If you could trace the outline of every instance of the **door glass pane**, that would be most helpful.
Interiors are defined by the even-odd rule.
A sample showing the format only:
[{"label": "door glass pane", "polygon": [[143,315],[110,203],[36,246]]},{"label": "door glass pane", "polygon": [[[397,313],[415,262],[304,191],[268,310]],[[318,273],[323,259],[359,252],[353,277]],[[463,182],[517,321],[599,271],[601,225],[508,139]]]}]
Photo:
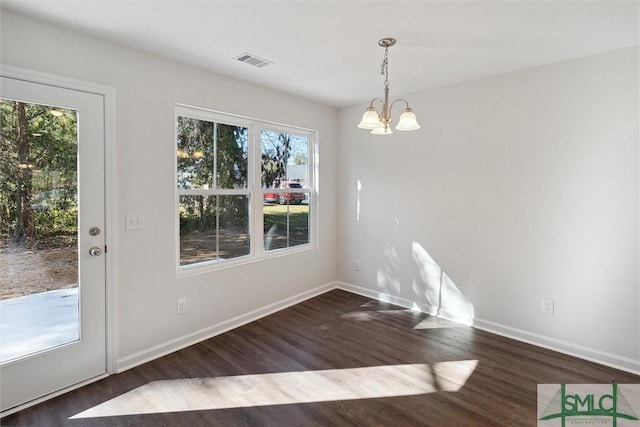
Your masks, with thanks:
[{"label": "door glass pane", "polygon": [[55,107],[0,99],[0,259],[0,362],[2,363],[77,341],[79,337],[78,270],[78,237],[77,156],[78,150],[77,111]]}]

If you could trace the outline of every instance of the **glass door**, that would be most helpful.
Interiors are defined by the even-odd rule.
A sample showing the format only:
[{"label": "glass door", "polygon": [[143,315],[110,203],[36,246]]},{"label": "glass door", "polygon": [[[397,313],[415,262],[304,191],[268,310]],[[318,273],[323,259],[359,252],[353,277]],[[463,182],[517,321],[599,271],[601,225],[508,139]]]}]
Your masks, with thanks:
[{"label": "glass door", "polygon": [[106,372],[105,318],[104,155],[104,131],[103,96],[2,77],[0,97],[1,136],[0,146],[0,256],[4,260],[0,265],[0,403],[3,411]]}]

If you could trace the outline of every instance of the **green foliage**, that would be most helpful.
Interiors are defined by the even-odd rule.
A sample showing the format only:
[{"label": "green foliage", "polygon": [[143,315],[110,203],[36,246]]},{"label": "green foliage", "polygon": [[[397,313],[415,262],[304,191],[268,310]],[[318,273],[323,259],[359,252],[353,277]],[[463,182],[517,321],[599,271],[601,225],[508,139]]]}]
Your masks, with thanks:
[{"label": "green foliage", "polygon": [[44,210],[36,210],[35,212],[36,226],[37,224],[38,235],[58,235],[75,234],[78,217],[78,211],[76,205],[64,209],[62,208],[54,207]]},{"label": "green foliage", "polygon": [[[22,103],[1,99],[0,107],[0,236],[5,237],[23,238],[25,231],[24,222],[31,221],[35,227],[35,234],[43,236],[61,234],[72,234],[76,232],[77,224],[77,208],[74,196],[77,190],[77,111],[55,108],[62,115],[54,116],[50,106]],[[56,192],[56,197],[52,197],[46,206],[37,206],[42,195],[52,194]],[[19,114],[24,111],[24,128],[23,130]]]},{"label": "green foliage", "polygon": [[184,117],[178,117],[177,128],[178,189],[202,189],[219,188],[223,189],[246,188],[247,184],[248,158],[247,128],[211,122]]},{"label": "green foliage", "polygon": [[308,157],[306,152],[298,152],[295,156],[293,162],[294,165],[306,165],[308,161]]},{"label": "green foliage", "polygon": [[262,184],[264,188],[269,188],[276,187],[279,182],[286,179],[286,168],[290,155],[290,148],[291,136],[287,134],[272,132],[274,131],[261,131],[261,150],[262,154],[261,159],[262,165],[261,169],[262,177]]},{"label": "green foliage", "polygon": [[[179,189],[241,189],[247,187],[248,165],[248,128],[230,125],[179,116],[177,124],[177,151],[178,163],[177,184]],[[216,220],[236,226],[243,226],[248,216],[248,204],[245,197],[231,196],[208,197],[200,196],[186,196],[181,198],[180,226],[183,231],[214,229]]]}]

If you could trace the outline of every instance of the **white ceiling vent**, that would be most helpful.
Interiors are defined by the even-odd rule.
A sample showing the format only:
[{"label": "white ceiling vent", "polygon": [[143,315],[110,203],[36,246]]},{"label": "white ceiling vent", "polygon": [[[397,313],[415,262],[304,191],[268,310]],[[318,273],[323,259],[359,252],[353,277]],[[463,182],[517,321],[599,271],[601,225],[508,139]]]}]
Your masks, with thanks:
[{"label": "white ceiling vent", "polygon": [[259,68],[269,65],[274,63],[273,62],[258,57],[252,54],[246,52],[234,58],[237,60]]}]

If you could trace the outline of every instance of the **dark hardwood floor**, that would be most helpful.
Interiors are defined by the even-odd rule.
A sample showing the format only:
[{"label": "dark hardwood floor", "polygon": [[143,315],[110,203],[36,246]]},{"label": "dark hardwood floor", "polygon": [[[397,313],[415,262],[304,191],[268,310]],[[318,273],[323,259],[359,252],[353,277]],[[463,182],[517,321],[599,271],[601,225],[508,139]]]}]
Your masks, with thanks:
[{"label": "dark hardwood floor", "polygon": [[[334,290],[310,300],[198,344],[55,398],[2,419],[1,426],[439,426],[535,426],[537,422],[537,383],[640,383],[640,377],[551,351],[467,327],[441,323],[428,316],[339,290]],[[425,393],[411,394],[412,379],[405,373],[393,371],[402,365],[407,369],[423,369],[430,382]],[[314,401],[314,396],[330,395],[333,391],[344,397],[340,400]],[[414,328],[426,320],[434,320],[436,328]],[[96,408],[103,408],[102,416],[90,415]],[[210,409],[202,408],[202,398],[211,404]],[[382,372],[371,367],[384,367]]]}]

